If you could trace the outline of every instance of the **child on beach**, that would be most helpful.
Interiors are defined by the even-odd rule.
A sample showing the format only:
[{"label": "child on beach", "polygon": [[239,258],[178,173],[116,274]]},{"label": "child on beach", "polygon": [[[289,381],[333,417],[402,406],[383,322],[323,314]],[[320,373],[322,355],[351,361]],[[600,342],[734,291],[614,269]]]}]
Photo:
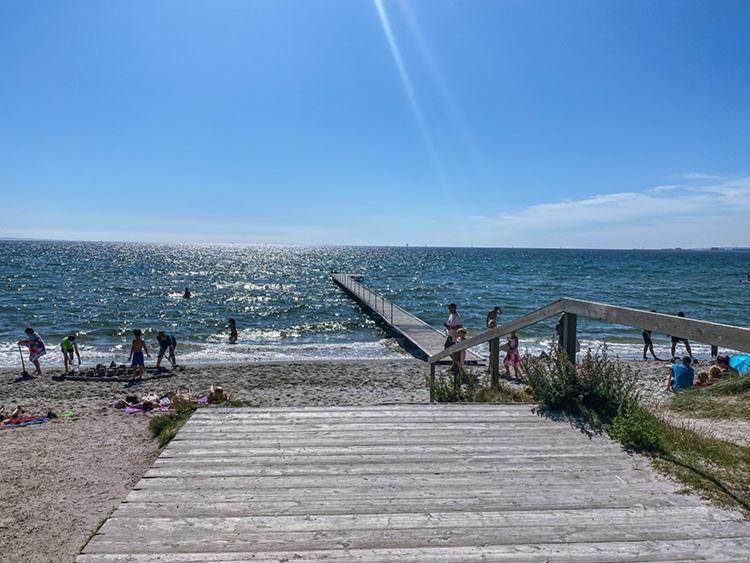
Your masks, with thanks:
[{"label": "child on beach", "polygon": [[40,335],[38,335],[30,326],[24,331],[27,336],[26,339],[18,341],[17,345],[29,347],[29,360],[36,367],[35,374],[37,376],[42,376],[42,371],[39,359],[40,357],[46,354],[46,346]]},{"label": "child on beach", "polygon": [[[463,350],[451,356],[456,370],[461,377],[462,381],[466,381],[466,373],[464,366],[467,351]],[[455,343],[457,344],[466,340],[467,338],[467,331],[464,327],[456,329]]]},{"label": "child on beach", "polygon": [[70,334],[61,341],[60,346],[63,356],[65,373],[69,373],[69,367],[73,366],[74,354],[77,356],[79,367],[81,363],[81,359],[78,347],[77,346],[76,338],[75,334]]},{"label": "child on beach", "polygon": [[491,329],[496,328],[497,324],[497,316],[503,312],[499,306],[495,306],[492,310],[487,313],[486,320],[486,328]]},{"label": "child on beach", "polygon": [[141,330],[137,329],[133,331],[134,339],[132,343],[130,354],[128,360],[132,360],[131,367],[134,367],[133,379],[138,381],[142,380],[145,370],[145,366],[144,353],[150,358],[145,341],[142,338],[142,334]]},{"label": "child on beach", "polygon": [[520,365],[519,340],[514,330],[507,339],[507,350],[503,362],[506,372],[506,376],[510,377],[510,368],[512,365],[514,372],[514,377],[518,377],[519,374],[518,369]]}]

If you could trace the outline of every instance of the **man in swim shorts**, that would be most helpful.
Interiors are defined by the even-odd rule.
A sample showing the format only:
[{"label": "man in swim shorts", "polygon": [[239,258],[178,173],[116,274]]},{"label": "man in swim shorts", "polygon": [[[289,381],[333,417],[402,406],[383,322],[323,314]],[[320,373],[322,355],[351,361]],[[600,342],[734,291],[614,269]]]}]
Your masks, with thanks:
[{"label": "man in swim shorts", "polygon": [[61,349],[64,361],[64,365],[65,373],[68,373],[69,367],[73,365],[74,355],[77,356],[79,367],[81,362],[80,354],[77,345],[75,334],[70,334],[63,339],[60,344]]},{"label": "man in swim shorts", "polygon": [[157,335],[157,339],[160,349],[157,358],[156,367],[159,371],[161,362],[165,354],[167,354],[167,358],[175,368],[176,366],[176,360],[175,356],[176,340],[174,336],[170,334],[166,334],[164,331],[160,331]]}]

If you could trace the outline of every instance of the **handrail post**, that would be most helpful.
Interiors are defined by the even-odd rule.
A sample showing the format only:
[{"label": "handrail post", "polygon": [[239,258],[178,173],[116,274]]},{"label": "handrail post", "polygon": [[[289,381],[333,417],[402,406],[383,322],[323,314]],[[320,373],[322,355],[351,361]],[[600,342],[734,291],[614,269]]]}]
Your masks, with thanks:
[{"label": "handrail post", "polygon": [[563,321],[563,349],[572,363],[576,364],[577,342],[577,315],[569,313],[564,313],[562,321]]},{"label": "handrail post", "polygon": [[435,377],[435,363],[431,363],[430,366],[429,387],[430,401],[432,403],[435,399],[434,395]]},{"label": "handrail post", "polygon": [[500,337],[489,340],[489,363],[491,378],[491,384],[494,389],[499,389],[499,370],[500,358],[499,360],[500,352]]}]

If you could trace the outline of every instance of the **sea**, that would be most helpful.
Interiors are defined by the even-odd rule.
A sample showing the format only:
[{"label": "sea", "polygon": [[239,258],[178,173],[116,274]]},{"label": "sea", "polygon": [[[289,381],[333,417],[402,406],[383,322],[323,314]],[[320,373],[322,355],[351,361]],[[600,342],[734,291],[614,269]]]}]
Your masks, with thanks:
[{"label": "sea", "polygon": [[[446,305],[455,301],[471,336],[483,329],[486,312],[496,305],[502,308],[501,322],[523,315],[559,298],[572,297],[674,314],[683,310],[688,317],[743,326],[750,324],[750,285],[741,283],[750,269],[750,253],[733,251],[647,250],[595,250],[404,247],[307,247],[0,240],[0,367],[21,365],[16,341],[24,337],[24,327],[31,326],[45,339],[49,351],[43,362],[47,365],[62,365],[59,342],[67,334],[76,332],[84,364],[126,362],[134,328],[143,329],[148,344],[156,349],[155,336],[160,329],[176,336],[178,361],[185,363],[230,363],[325,359],[394,359],[410,357],[330,280],[331,271],[362,274],[366,284],[437,328],[447,319]],[[606,346],[611,354],[624,358],[640,358],[643,346],[639,329],[579,319],[579,336],[583,348]],[[522,350],[537,352],[548,348],[552,339],[554,319],[519,332]],[[654,335],[657,351],[667,356],[669,345],[667,335]],[[240,338],[234,343],[229,341],[228,318],[236,319]],[[708,356],[708,346],[694,345],[698,356]],[[182,298],[187,286],[193,298]]]}]

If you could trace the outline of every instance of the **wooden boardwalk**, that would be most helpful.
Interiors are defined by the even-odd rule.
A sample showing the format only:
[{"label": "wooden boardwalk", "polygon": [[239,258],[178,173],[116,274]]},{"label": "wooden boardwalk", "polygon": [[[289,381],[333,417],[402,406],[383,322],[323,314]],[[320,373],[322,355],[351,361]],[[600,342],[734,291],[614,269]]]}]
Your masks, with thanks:
[{"label": "wooden boardwalk", "polygon": [[[407,340],[419,353],[425,360],[443,350],[446,338],[446,334],[438,330],[409,312],[394,304],[379,293],[373,290],[361,282],[361,276],[341,273],[335,273],[331,275],[334,282],[372,315],[386,324],[391,330]],[[466,364],[479,364],[485,361],[483,357],[471,351],[467,351],[466,358]]]},{"label": "wooden boardwalk", "polygon": [[709,506],[695,497],[677,494],[675,485],[655,473],[646,460],[628,455],[607,438],[588,438],[565,423],[536,416],[529,405],[401,405],[397,406],[248,409],[199,409],[77,558],[82,563],[121,561],[295,561],[377,562],[410,561],[438,562],[509,561],[748,561],[750,557],[750,523],[731,512]]}]

